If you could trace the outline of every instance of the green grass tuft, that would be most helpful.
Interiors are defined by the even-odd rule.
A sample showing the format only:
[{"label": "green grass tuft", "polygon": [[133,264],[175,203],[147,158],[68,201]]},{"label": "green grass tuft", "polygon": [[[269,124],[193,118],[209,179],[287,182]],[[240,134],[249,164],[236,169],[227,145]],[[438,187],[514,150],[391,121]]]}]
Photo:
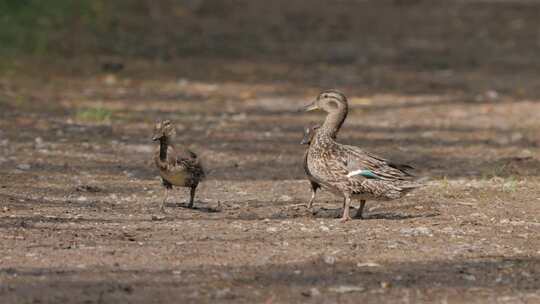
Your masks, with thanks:
[{"label": "green grass tuft", "polygon": [[102,107],[97,107],[93,108],[87,108],[81,109],[76,112],[76,119],[81,121],[101,123],[106,122],[110,122],[112,117],[112,111]]}]

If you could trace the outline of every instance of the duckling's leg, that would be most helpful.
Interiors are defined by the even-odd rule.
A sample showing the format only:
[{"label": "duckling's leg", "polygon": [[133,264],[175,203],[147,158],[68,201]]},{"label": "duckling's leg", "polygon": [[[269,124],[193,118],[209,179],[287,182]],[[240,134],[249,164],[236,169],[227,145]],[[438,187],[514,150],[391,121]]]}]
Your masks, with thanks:
[{"label": "duckling's leg", "polygon": [[341,222],[345,222],[351,220],[350,213],[349,211],[350,207],[351,200],[350,195],[347,194],[344,200],[343,215],[341,219]]},{"label": "duckling's leg", "polygon": [[172,189],[172,184],[167,181],[164,179],[162,179],[162,184],[165,188],[165,194],[163,199],[162,202],[160,209],[161,212],[166,213],[165,208],[166,201],[168,196],[168,193],[169,189]]},{"label": "duckling's leg", "polygon": [[355,218],[360,219],[364,218],[363,217],[363,210],[365,206],[366,202],[366,200],[361,200],[359,208],[356,213]]},{"label": "duckling's leg", "polygon": [[197,186],[197,185],[190,187],[190,201],[188,205],[188,208],[192,208],[194,203],[194,199]]},{"label": "duckling's leg", "polygon": [[312,208],[313,202],[315,198],[317,190],[318,190],[319,186],[318,184],[311,182],[311,186],[312,194],[310,201],[308,203],[307,208],[310,209]]},{"label": "duckling's leg", "polygon": [[165,206],[168,195],[169,188],[167,187],[165,187],[165,192],[160,209],[161,212],[166,213],[165,208]]}]

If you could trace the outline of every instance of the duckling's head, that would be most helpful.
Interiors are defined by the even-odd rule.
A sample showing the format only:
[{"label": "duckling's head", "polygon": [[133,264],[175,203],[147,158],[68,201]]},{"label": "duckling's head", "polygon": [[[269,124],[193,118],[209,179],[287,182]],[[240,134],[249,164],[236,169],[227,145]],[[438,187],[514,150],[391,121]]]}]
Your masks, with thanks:
[{"label": "duckling's head", "polygon": [[156,123],[153,134],[152,139],[154,141],[160,140],[164,138],[168,138],[173,136],[176,134],[176,130],[174,125],[171,121],[167,120],[163,120]]},{"label": "duckling's head", "polygon": [[331,113],[347,111],[348,106],[347,99],[345,95],[339,91],[335,90],[328,90],[321,92],[318,96],[315,101],[307,105],[302,109],[305,111],[310,111],[318,109],[322,110],[328,113]]},{"label": "duckling's head", "polygon": [[313,126],[309,126],[304,129],[304,136],[301,142],[302,145],[310,145],[312,141],[316,131],[320,126],[319,125],[315,125]]}]

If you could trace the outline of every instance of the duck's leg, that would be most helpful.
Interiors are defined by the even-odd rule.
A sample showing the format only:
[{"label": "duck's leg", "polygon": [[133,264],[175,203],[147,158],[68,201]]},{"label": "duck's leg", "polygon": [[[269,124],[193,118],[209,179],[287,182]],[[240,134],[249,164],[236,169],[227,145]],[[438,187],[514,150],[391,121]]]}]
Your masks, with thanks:
[{"label": "duck's leg", "polygon": [[316,195],[316,193],[319,187],[319,185],[315,183],[311,182],[311,189],[312,195],[310,200],[307,205],[307,208],[310,209],[311,209]]},{"label": "duck's leg", "polygon": [[190,187],[190,200],[188,206],[188,208],[193,208],[194,201],[197,185]]},{"label": "duck's leg", "polygon": [[357,210],[357,214],[356,212],[355,218],[360,219],[364,218],[363,217],[363,210],[365,206],[366,202],[366,200],[361,200],[360,203],[359,209]]},{"label": "duck's leg", "polygon": [[346,194],[344,200],[343,215],[341,219],[341,222],[345,222],[351,220],[350,213],[349,211],[350,207],[351,200],[350,195]]}]

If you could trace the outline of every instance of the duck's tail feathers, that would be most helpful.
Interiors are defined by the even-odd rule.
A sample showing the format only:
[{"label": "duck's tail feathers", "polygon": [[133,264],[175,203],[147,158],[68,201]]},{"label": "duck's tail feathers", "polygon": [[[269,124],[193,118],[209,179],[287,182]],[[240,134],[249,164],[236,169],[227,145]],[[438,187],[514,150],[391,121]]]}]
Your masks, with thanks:
[{"label": "duck's tail feathers", "polygon": [[428,177],[422,177],[422,178],[412,181],[412,182],[401,185],[401,188],[406,191],[408,191],[421,187],[425,186],[427,182],[428,182],[430,178]]}]

